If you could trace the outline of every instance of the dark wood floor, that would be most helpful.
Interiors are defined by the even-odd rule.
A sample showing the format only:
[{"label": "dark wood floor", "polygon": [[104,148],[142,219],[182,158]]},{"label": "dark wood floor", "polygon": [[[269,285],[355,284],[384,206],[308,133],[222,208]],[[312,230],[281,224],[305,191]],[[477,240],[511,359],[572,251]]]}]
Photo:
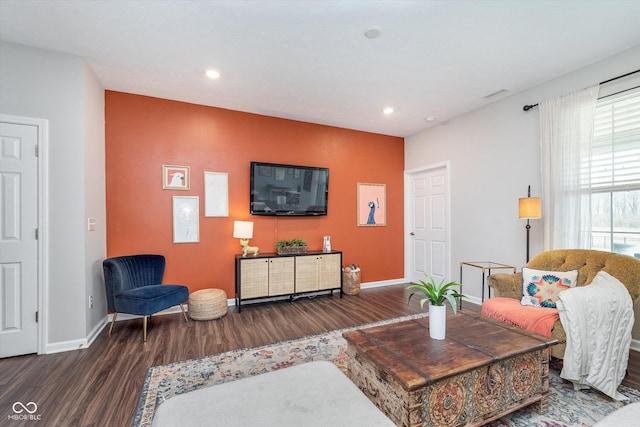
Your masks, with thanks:
[{"label": "dark wood floor", "polygon": [[[140,319],[117,322],[112,336],[108,337],[106,327],[89,349],[49,355],[16,357],[0,360],[0,425],[20,426],[32,425],[33,421],[6,420],[13,402],[36,402],[41,419],[39,426],[128,426],[133,418],[143,381],[149,367],[230,350],[258,345],[404,315],[421,312],[417,300],[406,306],[408,293],[403,285],[362,290],[358,296],[303,298],[292,303],[286,302],[247,306],[239,314],[235,308],[230,308],[228,315],[216,321],[185,323],[181,314],[156,316],[150,325],[148,344],[142,344],[142,323]],[[631,373],[625,383],[640,389],[640,354],[631,351],[630,368]],[[464,305],[464,310],[477,311],[479,307],[469,303]]]}]

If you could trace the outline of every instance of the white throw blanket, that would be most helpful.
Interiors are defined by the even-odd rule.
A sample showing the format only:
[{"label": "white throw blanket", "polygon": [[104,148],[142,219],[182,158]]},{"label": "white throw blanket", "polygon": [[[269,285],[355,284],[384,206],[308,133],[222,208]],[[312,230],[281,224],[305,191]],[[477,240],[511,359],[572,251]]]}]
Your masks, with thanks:
[{"label": "white throw blanket", "polygon": [[631,332],[634,322],[633,303],[627,290],[618,280],[602,270],[596,275],[591,284],[566,290],[559,294],[557,306],[562,324],[566,332],[567,340],[563,367],[560,376],[573,382],[575,389],[591,387],[597,389],[616,400],[629,400],[616,390],[624,378],[627,366],[631,339]]}]

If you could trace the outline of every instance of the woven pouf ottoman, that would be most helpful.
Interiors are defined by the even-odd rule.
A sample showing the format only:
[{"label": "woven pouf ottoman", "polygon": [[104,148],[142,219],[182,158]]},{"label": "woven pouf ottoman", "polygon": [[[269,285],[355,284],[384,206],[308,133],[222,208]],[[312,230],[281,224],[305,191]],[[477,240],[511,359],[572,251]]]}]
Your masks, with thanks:
[{"label": "woven pouf ottoman", "polygon": [[227,299],[226,292],[220,289],[203,289],[191,293],[189,297],[188,310],[190,317],[195,320],[208,320],[220,318],[227,313]]}]

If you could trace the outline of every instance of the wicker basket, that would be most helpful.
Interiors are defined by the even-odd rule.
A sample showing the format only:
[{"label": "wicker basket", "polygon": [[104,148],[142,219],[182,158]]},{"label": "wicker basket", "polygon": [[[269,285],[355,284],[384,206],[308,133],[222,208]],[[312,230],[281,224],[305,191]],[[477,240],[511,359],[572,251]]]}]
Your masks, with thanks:
[{"label": "wicker basket", "polygon": [[190,317],[195,320],[208,320],[220,318],[227,313],[227,299],[226,292],[220,289],[204,289],[192,293],[189,297],[189,304],[188,309]]},{"label": "wicker basket", "polygon": [[361,272],[359,268],[355,270],[348,270],[350,271],[343,270],[343,292],[347,295],[356,295],[360,293]]}]

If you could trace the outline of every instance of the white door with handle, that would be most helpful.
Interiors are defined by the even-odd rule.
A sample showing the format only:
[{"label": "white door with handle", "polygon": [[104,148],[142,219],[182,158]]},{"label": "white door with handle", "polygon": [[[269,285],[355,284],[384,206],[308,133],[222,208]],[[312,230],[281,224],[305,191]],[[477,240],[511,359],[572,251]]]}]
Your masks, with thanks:
[{"label": "white door with handle", "polygon": [[37,238],[38,216],[38,165],[37,148],[39,127],[32,125],[0,122],[0,357],[7,357],[38,352],[38,330],[36,318],[38,307],[38,242]]},{"label": "white door with handle", "polygon": [[425,279],[425,274],[431,275],[437,281],[447,278],[450,273],[450,234],[448,169],[447,165],[441,165],[436,167],[419,170],[414,172],[408,171],[407,175],[408,205],[407,209],[408,215],[407,219],[409,233],[407,247],[408,280],[414,283]]}]

